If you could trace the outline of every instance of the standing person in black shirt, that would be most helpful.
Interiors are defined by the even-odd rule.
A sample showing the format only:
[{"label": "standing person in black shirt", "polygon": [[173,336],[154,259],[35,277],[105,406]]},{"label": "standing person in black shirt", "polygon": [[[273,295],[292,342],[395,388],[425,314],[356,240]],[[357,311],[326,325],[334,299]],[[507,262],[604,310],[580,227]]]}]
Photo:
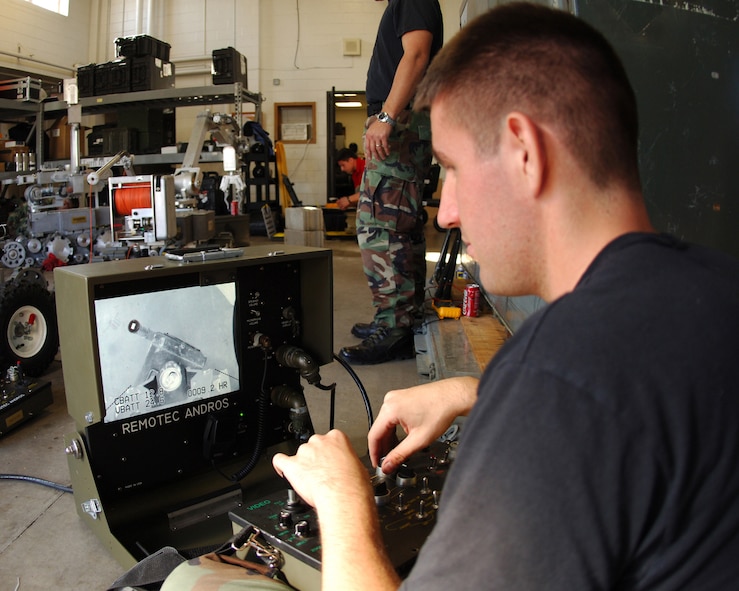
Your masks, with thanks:
[{"label": "standing person in black shirt", "polygon": [[431,163],[430,125],[427,113],[413,112],[410,107],[417,87],[429,64],[443,44],[443,22],[438,0],[389,0],[379,26],[376,42],[368,71],[366,90],[369,117],[365,126],[364,149],[367,160],[357,211],[357,233],[364,269],[372,295],[376,315],[371,323],[355,323],[351,333],[364,340],[361,344],[341,349],[340,353],[349,363],[372,364],[414,356],[412,325],[416,309],[423,301],[423,285],[425,277],[425,246],[420,211],[424,180]]}]

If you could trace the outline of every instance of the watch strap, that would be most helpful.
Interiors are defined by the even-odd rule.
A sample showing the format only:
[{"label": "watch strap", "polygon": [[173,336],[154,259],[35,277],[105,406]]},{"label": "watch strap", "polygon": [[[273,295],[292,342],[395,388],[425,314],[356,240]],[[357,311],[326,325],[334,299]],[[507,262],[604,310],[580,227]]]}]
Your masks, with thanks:
[{"label": "watch strap", "polygon": [[395,127],[396,123],[396,120],[389,116],[388,112],[382,111],[377,117],[377,119],[382,122],[385,123],[389,124],[391,127]]}]

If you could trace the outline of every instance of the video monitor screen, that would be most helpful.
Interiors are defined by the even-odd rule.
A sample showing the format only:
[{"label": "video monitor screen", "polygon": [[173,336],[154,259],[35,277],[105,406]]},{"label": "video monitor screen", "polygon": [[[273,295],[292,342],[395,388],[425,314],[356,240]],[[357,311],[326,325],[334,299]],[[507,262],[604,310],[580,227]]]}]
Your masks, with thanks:
[{"label": "video monitor screen", "polygon": [[190,286],[170,290],[128,295],[95,300],[95,309],[100,365],[105,406],[105,423],[122,420],[230,393],[239,389],[239,368],[235,350],[234,317],[236,294],[235,282],[214,285]]}]

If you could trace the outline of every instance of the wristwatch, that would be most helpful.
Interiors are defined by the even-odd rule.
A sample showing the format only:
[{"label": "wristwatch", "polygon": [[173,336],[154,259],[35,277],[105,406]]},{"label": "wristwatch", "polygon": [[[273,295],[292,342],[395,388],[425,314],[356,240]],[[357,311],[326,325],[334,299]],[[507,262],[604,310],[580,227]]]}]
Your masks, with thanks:
[{"label": "wristwatch", "polygon": [[377,120],[384,123],[388,124],[392,127],[395,127],[396,123],[396,120],[390,117],[388,113],[383,111],[377,115]]}]

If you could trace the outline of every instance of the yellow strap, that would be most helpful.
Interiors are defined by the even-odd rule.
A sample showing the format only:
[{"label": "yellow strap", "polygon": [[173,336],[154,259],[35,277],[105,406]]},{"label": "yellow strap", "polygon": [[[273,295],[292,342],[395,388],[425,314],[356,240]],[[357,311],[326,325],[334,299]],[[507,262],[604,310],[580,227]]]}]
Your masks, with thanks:
[{"label": "yellow strap", "polygon": [[292,205],[284,179],[284,176],[288,175],[287,165],[284,144],[282,141],[276,141],[274,146],[276,165],[280,195],[280,200],[283,211]]}]

